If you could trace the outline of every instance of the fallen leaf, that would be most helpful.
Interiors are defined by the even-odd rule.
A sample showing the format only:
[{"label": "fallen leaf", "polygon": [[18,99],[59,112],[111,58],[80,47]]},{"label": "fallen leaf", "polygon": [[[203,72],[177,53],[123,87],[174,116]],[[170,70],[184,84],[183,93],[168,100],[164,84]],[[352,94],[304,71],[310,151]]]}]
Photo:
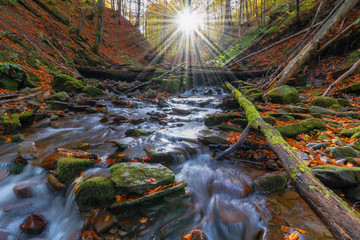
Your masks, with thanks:
[{"label": "fallen leaf", "polygon": [[104,220],[104,222],[110,221],[109,220],[109,215],[107,215]]},{"label": "fallen leaf", "polygon": [[298,240],[299,239],[299,235],[298,232],[295,232],[293,233],[286,238],[286,240]]},{"label": "fallen leaf", "polygon": [[144,217],[139,220],[140,223],[144,223],[147,222],[148,218],[146,217]]},{"label": "fallen leaf", "polygon": [[296,228],[296,229],[299,233],[304,234],[308,233],[308,232],[302,229]]},{"label": "fallen leaf", "polygon": [[287,226],[283,225],[282,224],[281,228],[284,233],[286,233],[290,232],[291,228]]}]

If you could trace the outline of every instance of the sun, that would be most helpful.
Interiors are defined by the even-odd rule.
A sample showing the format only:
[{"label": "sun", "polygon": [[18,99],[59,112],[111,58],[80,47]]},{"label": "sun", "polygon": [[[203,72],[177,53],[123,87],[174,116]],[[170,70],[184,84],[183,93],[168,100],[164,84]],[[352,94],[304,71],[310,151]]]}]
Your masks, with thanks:
[{"label": "sun", "polygon": [[194,11],[190,11],[190,9],[184,9],[183,11],[179,12],[176,19],[177,21],[177,25],[179,30],[186,33],[190,33],[199,30],[201,25],[202,25],[202,19],[201,15]]}]

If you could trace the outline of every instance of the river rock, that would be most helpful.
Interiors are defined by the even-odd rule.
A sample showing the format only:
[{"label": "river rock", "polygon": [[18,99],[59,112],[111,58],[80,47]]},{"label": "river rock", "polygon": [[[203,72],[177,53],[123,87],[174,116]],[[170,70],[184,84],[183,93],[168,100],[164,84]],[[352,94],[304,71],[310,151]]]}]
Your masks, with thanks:
[{"label": "river rock", "polygon": [[206,145],[215,144],[228,144],[228,140],[225,138],[218,136],[206,136],[202,137],[199,137],[198,140],[202,143]]},{"label": "river rock", "polygon": [[130,163],[120,163],[115,165],[110,168],[110,171],[112,175],[112,179],[115,183],[116,187],[120,188],[123,192],[131,192],[135,193],[142,194],[146,192],[149,187],[153,189],[161,185],[166,185],[174,183],[175,178],[175,174],[171,170],[164,166],[160,164],[144,164],[136,162],[132,162]]},{"label": "river rock", "polygon": [[358,157],[360,156],[360,152],[357,151],[353,148],[349,146],[345,146],[343,147],[334,147],[328,148],[327,147],[326,152],[332,155],[336,158],[339,159],[349,157]]},{"label": "river rock", "polygon": [[57,101],[62,101],[62,102],[66,101],[70,98],[68,94],[65,92],[59,92],[55,94],[51,97],[54,99],[59,100]]},{"label": "river rock", "polygon": [[360,187],[358,186],[356,187],[348,188],[344,190],[345,194],[347,198],[353,201],[357,201],[356,202],[360,201]]},{"label": "river rock", "polygon": [[32,160],[36,159],[38,155],[38,151],[36,147],[34,142],[30,141],[24,141],[26,142],[19,143],[16,149],[21,158],[28,160]]},{"label": "river rock", "polygon": [[125,134],[128,138],[129,136],[134,137],[146,136],[150,135],[155,132],[153,131],[149,131],[138,129],[128,129],[125,133]]},{"label": "river rock", "polygon": [[97,233],[102,234],[109,230],[116,222],[116,218],[112,214],[105,210],[97,209],[95,212],[93,217],[94,219],[92,224],[95,229]]},{"label": "river rock", "polygon": [[8,238],[10,234],[8,232],[1,230],[0,231],[0,239],[3,240],[8,240]]},{"label": "river rock", "polygon": [[287,184],[288,178],[285,172],[281,172],[283,173],[268,173],[256,179],[254,184],[255,190],[261,193],[266,194],[278,191],[283,189],[286,188]]},{"label": "river rock", "polygon": [[146,91],[145,96],[147,98],[153,98],[157,97],[158,93],[157,91],[150,89]]},{"label": "river rock", "polygon": [[24,232],[28,234],[37,235],[43,232],[45,229],[47,225],[47,223],[45,219],[42,215],[38,214],[32,214],[25,218],[25,219],[20,226],[20,227],[22,230]]},{"label": "river rock", "polygon": [[311,168],[311,170],[320,181],[324,184],[330,187],[339,188],[341,188],[349,186],[359,185],[360,183],[360,168],[358,167],[342,167],[327,165],[320,165],[315,167]]},{"label": "river rock", "polygon": [[278,126],[276,128],[282,135],[284,137],[293,137],[302,133],[307,133],[315,129],[324,129],[326,128],[326,124],[320,119],[314,118],[310,118],[312,119],[308,119],[291,124],[286,125]]},{"label": "river rock", "polygon": [[115,142],[115,144],[118,148],[118,149],[120,152],[125,150],[131,146],[131,144],[134,140],[134,139],[130,137],[125,137],[127,138],[124,138]]},{"label": "river rock", "polygon": [[189,115],[191,114],[191,110],[190,109],[176,108],[172,108],[173,112],[173,114],[180,115],[185,115],[183,116]]},{"label": "river rock", "polygon": [[325,163],[331,164],[332,163],[331,159],[326,156],[322,156],[320,157],[320,161],[321,161]]},{"label": "river rock", "polygon": [[28,198],[32,197],[32,189],[31,191],[32,184],[29,184],[23,183],[21,184],[17,184],[13,189],[14,193],[17,198]]},{"label": "river rock", "polygon": [[314,114],[329,115],[334,115],[337,113],[333,110],[317,106],[311,106],[309,110],[310,114]]},{"label": "river rock", "polygon": [[8,169],[3,169],[1,170],[0,171],[0,182],[7,178],[8,177],[10,173]]},{"label": "river rock", "polygon": [[239,118],[243,118],[247,123],[246,117],[237,113],[233,112],[228,112],[230,113],[218,114],[213,114],[206,117],[204,121],[206,126],[215,126],[220,124],[224,122],[227,122],[232,119]]},{"label": "river rock", "polygon": [[309,160],[309,155],[307,153],[301,152],[296,152],[296,153],[302,160],[307,161]]},{"label": "river rock", "polygon": [[331,144],[327,142],[323,142],[321,143],[310,143],[306,145],[306,147],[311,148],[315,150],[321,149],[323,147],[325,148],[329,145]]},{"label": "river rock", "polygon": [[300,102],[300,98],[298,92],[295,88],[285,85],[284,86],[278,87],[271,90],[266,96],[266,97],[269,102],[283,104],[297,103]]}]

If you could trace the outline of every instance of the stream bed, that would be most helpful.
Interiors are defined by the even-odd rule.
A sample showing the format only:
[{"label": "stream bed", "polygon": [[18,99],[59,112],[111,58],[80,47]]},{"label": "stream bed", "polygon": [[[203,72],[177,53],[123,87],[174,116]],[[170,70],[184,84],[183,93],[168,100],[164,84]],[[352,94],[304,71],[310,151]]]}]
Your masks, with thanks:
[{"label": "stream bed", "polygon": [[[104,102],[108,113],[81,114],[69,113],[50,124],[45,121],[34,125],[23,132],[26,140],[35,142],[39,151],[39,156],[33,164],[28,164],[19,175],[10,175],[0,182],[0,239],[37,239],[60,240],[75,239],[84,224],[83,219],[75,202],[72,186],[65,190],[57,191],[47,183],[48,171],[37,165],[53,155],[58,147],[84,151],[99,155],[104,162],[101,168],[107,168],[106,159],[117,151],[114,141],[124,138],[127,129],[137,128],[155,132],[151,135],[132,138],[129,143],[132,146],[123,152],[130,158],[145,156],[144,147],[159,152],[181,152],[173,162],[163,163],[176,174],[176,181],[187,182],[186,196],[169,196],[159,203],[143,204],[131,212],[131,218],[125,214],[120,228],[126,233],[122,239],[178,239],[196,229],[201,229],[209,240],[286,239],[281,225],[290,226],[289,234],[298,228],[307,231],[298,239],[332,239],[331,235],[298,194],[289,188],[266,196],[247,190],[255,178],[266,173],[263,169],[236,163],[232,161],[215,162],[211,160],[209,148],[198,141],[199,136],[214,135],[226,138],[227,133],[216,129],[210,129],[203,124],[206,115],[222,112],[217,106],[227,94],[215,88],[210,96],[208,91],[190,91],[166,99],[169,106],[160,107],[152,101],[140,101],[134,98],[125,100],[132,103],[132,108],[119,108],[108,102]],[[41,235],[33,236],[21,232],[20,225],[27,216],[34,213],[41,214],[47,221],[46,229]],[[18,156],[15,142],[0,147],[0,170],[8,168]],[[14,187],[25,184],[31,185],[31,196],[19,198],[14,193]],[[136,120],[121,124],[114,124],[111,119],[118,116]],[[151,116],[160,116],[161,120],[157,119]]]}]

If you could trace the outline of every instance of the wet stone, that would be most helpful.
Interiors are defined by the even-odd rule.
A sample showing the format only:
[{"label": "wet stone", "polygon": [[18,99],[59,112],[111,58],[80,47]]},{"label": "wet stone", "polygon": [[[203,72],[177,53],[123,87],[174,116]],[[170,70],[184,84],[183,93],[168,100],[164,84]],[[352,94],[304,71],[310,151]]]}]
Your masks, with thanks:
[{"label": "wet stone", "polygon": [[116,223],[116,219],[112,214],[105,210],[101,210],[97,209],[94,215],[94,220],[92,224],[95,229],[96,229],[97,233],[102,234],[106,232],[108,230]]},{"label": "wet stone", "polygon": [[32,214],[25,218],[25,219],[20,226],[21,230],[28,234],[37,235],[43,232],[45,229],[47,225],[45,218],[42,215],[38,214]]},{"label": "wet stone", "polygon": [[321,149],[322,147],[326,148],[329,144],[330,145],[329,143],[325,142],[321,143],[310,143],[306,145],[306,147],[311,148],[315,150]]},{"label": "wet stone", "polygon": [[17,149],[18,154],[24,159],[29,160],[34,160],[38,155],[38,151],[36,147],[34,142],[28,141],[24,142],[23,142],[18,145],[16,151]]}]

